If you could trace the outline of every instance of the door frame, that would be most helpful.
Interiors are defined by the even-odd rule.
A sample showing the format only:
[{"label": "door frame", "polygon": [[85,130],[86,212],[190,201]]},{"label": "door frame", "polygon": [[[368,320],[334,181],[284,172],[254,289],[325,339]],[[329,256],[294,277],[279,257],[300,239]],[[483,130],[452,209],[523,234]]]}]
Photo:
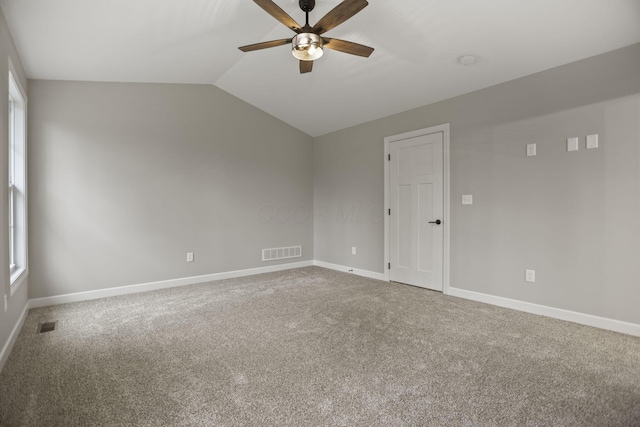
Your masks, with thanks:
[{"label": "door frame", "polygon": [[389,161],[388,157],[390,153],[390,144],[397,141],[435,133],[442,132],[443,136],[443,224],[444,228],[443,245],[443,293],[448,295],[450,283],[450,123],[434,126],[400,134],[389,136],[384,138],[384,224],[384,274],[386,281],[390,281],[390,271],[388,267],[390,256],[389,246],[390,242],[389,225],[389,215],[387,214],[390,207],[389,195],[390,191]]}]

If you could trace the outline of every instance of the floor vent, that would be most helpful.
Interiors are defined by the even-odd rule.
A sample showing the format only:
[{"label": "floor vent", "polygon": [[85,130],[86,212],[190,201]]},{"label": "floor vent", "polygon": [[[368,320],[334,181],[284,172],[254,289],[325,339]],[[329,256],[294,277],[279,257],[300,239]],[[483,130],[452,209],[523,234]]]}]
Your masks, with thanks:
[{"label": "floor vent", "polygon": [[302,257],[302,246],[294,246],[290,247],[272,248],[262,250],[262,262],[277,260]]},{"label": "floor vent", "polygon": [[53,322],[47,322],[38,324],[38,329],[37,333],[40,334],[42,333],[54,331],[57,325],[57,321]]}]

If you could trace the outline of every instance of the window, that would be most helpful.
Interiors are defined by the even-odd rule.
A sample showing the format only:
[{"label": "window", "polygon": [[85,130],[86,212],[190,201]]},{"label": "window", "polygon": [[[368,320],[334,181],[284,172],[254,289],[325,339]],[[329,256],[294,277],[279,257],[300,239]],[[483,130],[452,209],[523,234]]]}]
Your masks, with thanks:
[{"label": "window", "polygon": [[10,71],[9,73],[8,126],[8,186],[8,210],[9,252],[11,286],[12,294],[26,276],[27,272],[27,244],[26,201],[26,101],[23,92]]}]

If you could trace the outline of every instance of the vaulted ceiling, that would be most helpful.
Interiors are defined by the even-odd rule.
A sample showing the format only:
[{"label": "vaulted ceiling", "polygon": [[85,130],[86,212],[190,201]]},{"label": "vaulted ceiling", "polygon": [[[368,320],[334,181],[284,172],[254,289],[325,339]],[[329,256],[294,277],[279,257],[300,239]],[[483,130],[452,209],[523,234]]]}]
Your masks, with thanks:
[{"label": "vaulted ceiling", "polygon": [[[89,81],[187,83],[213,84],[307,133],[316,136],[469,92],[640,42],[640,0],[369,0],[369,6],[345,23],[328,32],[326,36],[349,40],[376,48],[369,59],[329,50],[316,62],[312,73],[299,75],[298,63],[287,46],[246,53],[239,52],[238,46],[292,36],[293,32],[279,23],[250,0],[0,0],[1,5],[29,78]],[[341,0],[317,0],[309,19],[313,23],[338,4]],[[273,0],[299,22],[304,23],[304,16],[296,0]],[[475,55],[478,61],[472,66],[464,66],[457,61],[463,55]]]}]

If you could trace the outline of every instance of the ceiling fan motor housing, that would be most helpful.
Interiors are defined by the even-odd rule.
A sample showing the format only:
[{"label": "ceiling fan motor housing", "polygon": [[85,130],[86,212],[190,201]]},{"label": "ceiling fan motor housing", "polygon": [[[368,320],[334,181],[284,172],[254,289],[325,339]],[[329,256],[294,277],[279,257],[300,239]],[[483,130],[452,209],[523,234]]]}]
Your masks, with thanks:
[{"label": "ceiling fan motor housing", "polygon": [[315,5],[315,0],[299,0],[299,5],[302,10],[307,13],[312,11],[314,9]]}]

